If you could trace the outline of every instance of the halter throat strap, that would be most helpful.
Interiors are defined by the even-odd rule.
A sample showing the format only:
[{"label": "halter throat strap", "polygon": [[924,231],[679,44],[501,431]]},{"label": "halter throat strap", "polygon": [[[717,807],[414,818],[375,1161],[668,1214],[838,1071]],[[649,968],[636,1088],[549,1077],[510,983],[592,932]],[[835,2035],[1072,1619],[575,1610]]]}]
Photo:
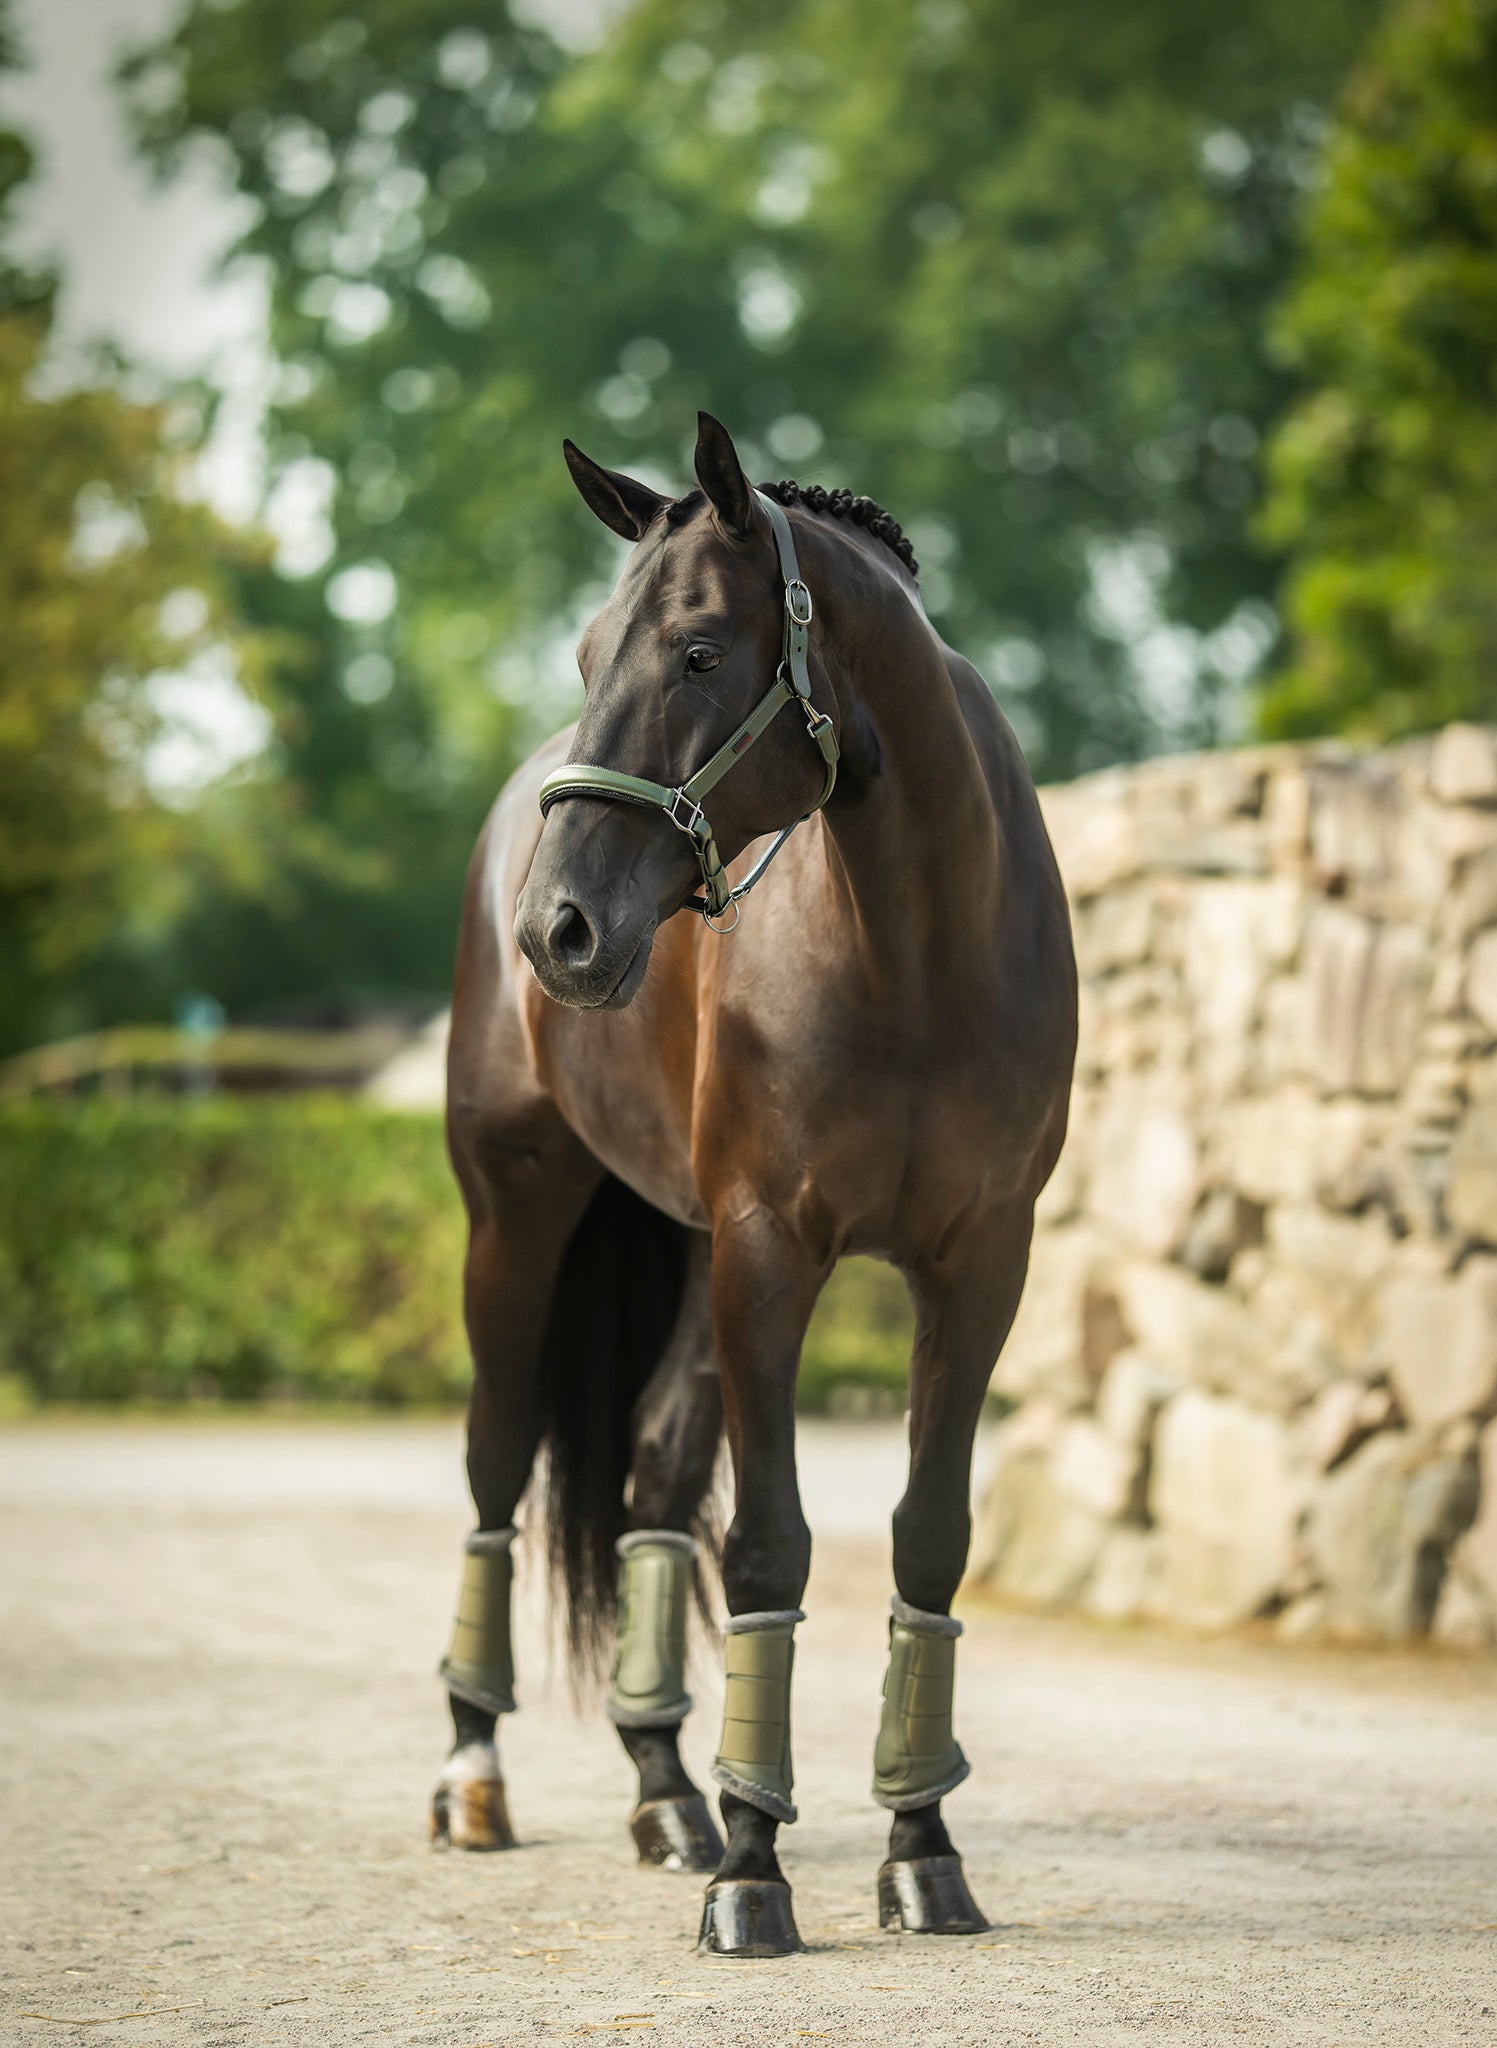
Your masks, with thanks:
[{"label": "halter throat strap", "polygon": [[[673,787],[604,767],[570,762],[546,777],[538,794],[543,817],[556,802],[573,797],[604,798],[659,811],[691,839],[702,877],[702,893],[688,897],[686,907],[698,910],[711,929],[730,931],[736,926],[739,903],[755,886],[797,825],[825,805],[834,790],[840,751],[830,717],[811,704],[808,662],[813,606],[810,591],[801,577],[792,529],[783,509],[763,492],[755,493],[769,518],[783,587],[782,655],[773,683],[730,737],[691,778]],[[824,766],[823,789],[810,811],[780,832],[743,882],[732,888],[702,801],[764,732],[787,703],[798,703]],[[721,926],[714,922],[732,908],[734,924]]]}]

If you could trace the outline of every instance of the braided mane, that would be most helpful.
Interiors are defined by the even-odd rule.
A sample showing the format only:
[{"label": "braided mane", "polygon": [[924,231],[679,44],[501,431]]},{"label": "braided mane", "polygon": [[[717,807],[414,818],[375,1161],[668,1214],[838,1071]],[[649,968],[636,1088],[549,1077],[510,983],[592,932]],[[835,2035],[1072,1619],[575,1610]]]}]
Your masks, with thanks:
[{"label": "braided mane", "polygon": [[757,487],[784,507],[799,501],[810,511],[849,519],[889,547],[913,576],[918,574],[918,565],[911,543],[898,522],[876,501],[842,488],[829,490],[820,485],[803,486],[789,479],[763,483]]},{"label": "braided mane", "polygon": [[[808,511],[851,520],[889,547],[913,577],[918,574],[918,565],[911,543],[898,522],[875,500],[843,489],[829,490],[820,485],[803,486],[792,479],[762,483],[757,488],[785,508],[799,501]],[[673,526],[680,525],[704,498],[699,486],[666,506],[667,523]]]}]

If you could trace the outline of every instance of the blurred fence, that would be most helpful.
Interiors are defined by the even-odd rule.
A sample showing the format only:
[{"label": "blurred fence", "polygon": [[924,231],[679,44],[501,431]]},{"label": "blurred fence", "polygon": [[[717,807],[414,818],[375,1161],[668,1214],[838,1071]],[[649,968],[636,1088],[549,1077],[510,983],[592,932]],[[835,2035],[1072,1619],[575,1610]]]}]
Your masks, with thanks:
[{"label": "blurred fence", "polygon": [[301,1031],[229,1028],[200,1033],[166,1026],[121,1026],[42,1046],[0,1062],[0,1103],[36,1095],[97,1088],[111,1094],[130,1093],[137,1085],[188,1089],[205,1083],[237,1092],[301,1088],[351,1088],[375,1075],[404,1046],[406,1032],[384,1025],[356,1031]]},{"label": "blurred fence", "polygon": [[1001,1433],[1000,1467],[977,1544],[976,1567],[1004,1595],[1120,1619],[1143,1615],[1206,1628],[1269,1618],[1284,1635],[1497,1642],[1497,735],[1454,725],[1438,737],[1363,756],[1333,745],[1211,755],[1110,772],[1046,793],[1046,810],[1073,901],[1083,985],[1082,1034],[1070,1140],[1042,1207],[1028,1291],[996,1382],[1019,1407]]}]

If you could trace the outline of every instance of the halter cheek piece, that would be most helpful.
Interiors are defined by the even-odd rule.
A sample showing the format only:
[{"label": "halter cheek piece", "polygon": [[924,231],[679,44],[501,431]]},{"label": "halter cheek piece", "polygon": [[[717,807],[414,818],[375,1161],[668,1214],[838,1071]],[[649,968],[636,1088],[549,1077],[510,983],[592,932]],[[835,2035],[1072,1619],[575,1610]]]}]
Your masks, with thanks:
[{"label": "halter cheek piece", "polygon": [[[831,719],[812,705],[807,660],[813,608],[810,592],[800,575],[792,531],[782,507],[761,493],[756,493],[770,518],[784,590],[783,652],[773,684],[732,736],[691,778],[675,788],[600,766],[569,763],[547,776],[538,794],[543,817],[556,802],[571,797],[605,798],[658,810],[692,840],[704,888],[684,905],[700,912],[710,929],[726,932],[736,928],[739,902],[754,888],[801,819],[780,831],[744,881],[731,888],[703,800],[767,728],[786,703],[797,702],[824,764],[824,786],[808,817],[827,803],[835,786],[839,749]],[[732,907],[734,923],[724,926],[714,922]]]}]

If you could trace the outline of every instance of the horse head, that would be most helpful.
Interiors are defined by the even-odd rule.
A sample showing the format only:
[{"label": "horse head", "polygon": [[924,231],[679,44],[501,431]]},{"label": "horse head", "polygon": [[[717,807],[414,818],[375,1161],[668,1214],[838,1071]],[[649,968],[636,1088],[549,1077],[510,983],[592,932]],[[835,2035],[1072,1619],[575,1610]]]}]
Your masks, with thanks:
[{"label": "horse head", "polygon": [[[514,934],[547,994],[577,1008],[623,1007],[641,986],[657,925],[688,906],[712,919],[733,902],[724,867],[757,837],[787,829],[829,795],[837,757],[830,719],[811,702],[806,654],[811,606],[782,514],[750,487],[727,429],[702,412],[694,461],[698,487],[677,501],[591,460],[569,441],[563,445],[569,470],[584,500],[605,525],[635,546],[608,601],[584,632],[577,652],[586,698],[568,762],[542,786],[546,818],[517,910]],[[780,705],[798,700],[819,753],[808,747],[798,719],[771,722]]]}]

